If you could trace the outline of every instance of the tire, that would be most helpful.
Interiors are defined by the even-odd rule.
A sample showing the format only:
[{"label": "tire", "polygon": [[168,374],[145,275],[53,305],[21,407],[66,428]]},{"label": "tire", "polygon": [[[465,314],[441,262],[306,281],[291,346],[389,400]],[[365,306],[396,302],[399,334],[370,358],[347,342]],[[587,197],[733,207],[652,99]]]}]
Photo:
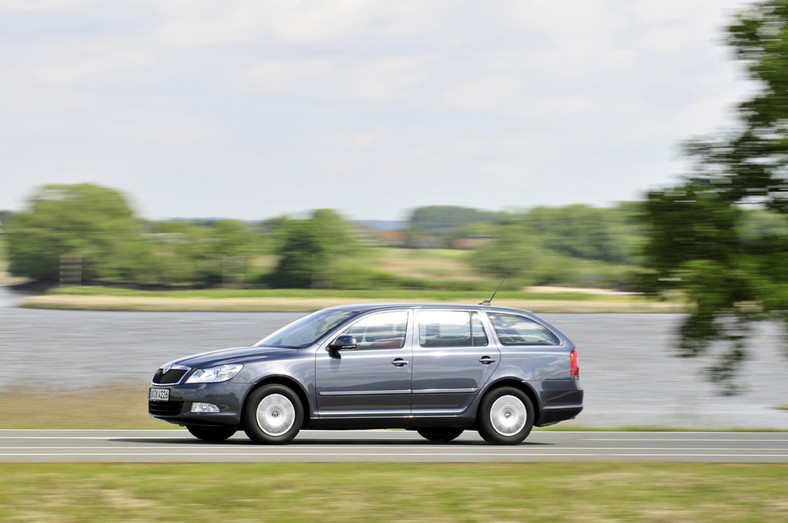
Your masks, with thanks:
[{"label": "tire", "polygon": [[479,433],[488,443],[516,445],[522,442],[531,432],[534,422],[534,408],[531,401],[525,393],[513,387],[501,387],[488,392],[480,404],[478,418]]},{"label": "tire", "polygon": [[301,400],[295,392],[286,386],[277,384],[269,384],[253,391],[248,398],[244,408],[245,432],[253,442],[267,444],[284,444],[290,442],[299,432],[303,424],[304,412]]},{"label": "tire", "polygon": [[417,432],[426,439],[433,442],[448,442],[457,438],[463,431],[463,429],[457,428],[436,428],[432,429],[419,429]]},{"label": "tire", "polygon": [[200,426],[190,425],[185,427],[192,435],[199,439],[204,441],[215,442],[223,441],[231,437],[237,431],[236,427],[226,426]]}]

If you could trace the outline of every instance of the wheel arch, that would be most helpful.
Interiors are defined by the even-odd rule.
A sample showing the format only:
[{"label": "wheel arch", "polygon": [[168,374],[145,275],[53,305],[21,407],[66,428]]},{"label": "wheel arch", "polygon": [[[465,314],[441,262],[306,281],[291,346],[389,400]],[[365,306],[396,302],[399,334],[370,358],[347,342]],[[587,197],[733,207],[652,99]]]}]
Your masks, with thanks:
[{"label": "wheel arch", "polygon": [[276,384],[288,387],[298,396],[302,404],[304,420],[302,428],[306,428],[309,423],[310,419],[311,408],[307,393],[301,384],[296,380],[287,376],[269,376],[257,382],[254,386],[250,387],[245,396],[242,404],[240,426],[242,427],[246,424],[245,413],[245,409],[249,396],[255,391],[267,385]]},{"label": "wheel arch", "polygon": [[479,406],[482,398],[494,390],[503,387],[513,387],[523,392],[530,400],[534,409],[535,420],[534,421],[534,427],[539,425],[542,414],[542,410],[537,393],[530,384],[521,380],[514,378],[504,378],[490,384],[479,398],[479,400],[476,405],[476,415],[478,418],[479,412]]}]

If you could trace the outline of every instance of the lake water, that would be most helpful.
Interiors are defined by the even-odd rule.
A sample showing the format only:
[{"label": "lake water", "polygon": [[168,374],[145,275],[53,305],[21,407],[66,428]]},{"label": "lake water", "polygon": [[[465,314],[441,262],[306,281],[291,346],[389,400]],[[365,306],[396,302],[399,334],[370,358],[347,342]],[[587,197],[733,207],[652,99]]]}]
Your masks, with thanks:
[{"label": "lake water", "polygon": [[[765,322],[756,329],[751,342],[751,358],[744,366],[739,378],[746,391],[734,397],[721,396],[701,375],[706,362],[672,357],[676,326],[682,321],[679,314],[543,314],[545,318],[569,336],[577,346],[580,355],[581,381],[586,393],[584,412],[571,424],[590,427],[641,426],[698,428],[755,428],[788,429],[788,411],[777,410],[775,406],[788,403],[788,362],[784,355],[779,325]],[[51,389],[83,389],[115,383],[148,384],[158,365],[188,354],[220,348],[249,345],[302,314],[284,313],[236,313],[104,312],[21,309],[12,307],[19,299],[0,286],[0,393],[10,390]]]}]

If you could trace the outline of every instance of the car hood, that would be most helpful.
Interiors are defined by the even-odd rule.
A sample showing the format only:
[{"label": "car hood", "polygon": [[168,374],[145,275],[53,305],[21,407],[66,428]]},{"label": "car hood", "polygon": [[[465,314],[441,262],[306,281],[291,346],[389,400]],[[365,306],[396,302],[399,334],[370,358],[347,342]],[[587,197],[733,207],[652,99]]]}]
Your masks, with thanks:
[{"label": "car hood", "polygon": [[292,354],[296,351],[292,349],[265,347],[237,347],[208,352],[192,355],[169,363],[168,365],[174,364],[187,366],[191,368],[204,368],[226,364],[235,364],[281,357],[286,354]]}]

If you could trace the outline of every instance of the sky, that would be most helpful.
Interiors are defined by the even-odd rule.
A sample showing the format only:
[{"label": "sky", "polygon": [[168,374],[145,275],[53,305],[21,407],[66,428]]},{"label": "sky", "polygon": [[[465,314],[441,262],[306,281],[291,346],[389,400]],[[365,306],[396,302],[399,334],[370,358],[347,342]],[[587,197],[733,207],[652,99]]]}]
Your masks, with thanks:
[{"label": "sky", "polygon": [[36,188],[48,184],[96,183],[122,192],[139,217],[154,220],[173,218],[224,218],[259,220],[322,208],[336,209],[351,219],[406,220],[413,208],[430,205],[455,205],[495,211],[581,203],[600,207],[643,198],[646,191],[675,183],[688,166],[678,153],[681,141],[720,130],[731,122],[732,108],[754,89],[723,42],[723,28],[746,0],[313,0],[115,0],[0,0],[0,210],[23,211]]}]

